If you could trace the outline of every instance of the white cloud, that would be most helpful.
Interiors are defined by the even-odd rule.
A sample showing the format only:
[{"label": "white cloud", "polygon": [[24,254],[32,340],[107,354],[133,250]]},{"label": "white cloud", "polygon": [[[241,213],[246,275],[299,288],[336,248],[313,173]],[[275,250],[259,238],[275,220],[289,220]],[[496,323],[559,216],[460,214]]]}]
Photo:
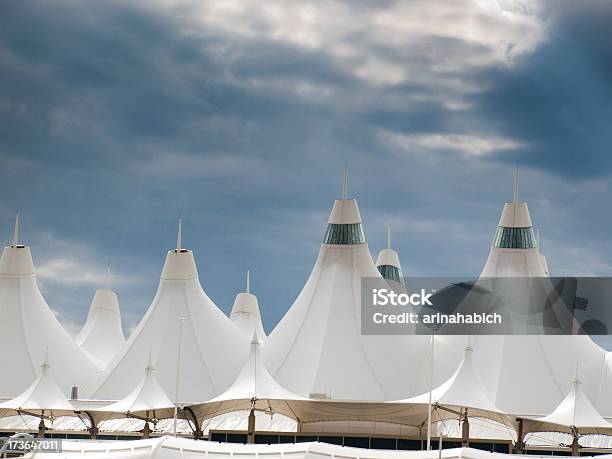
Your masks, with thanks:
[{"label": "white cloud", "polygon": [[498,136],[466,134],[438,133],[414,134],[401,134],[385,130],[381,130],[379,133],[381,140],[396,150],[399,154],[425,153],[439,151],[448,151],[473,156],[481,156],[493,154],[500,151],[515,150],[524,147],[523,143],[515,141],[511,139]]},{"label": "white cloud", "polygon": [[[336,1],[311,1],[289,2],[282,0],[271,0],[263,3],[255,0],[212,0],[204,2],[181,0],[159,0],[158,4],[164,9],[180,15],[189,22],[185,32],[193,35],[210,34],[217,36],[228,35],[246,40],[260,39],[292,46],[331,57],[338,66],[354,76],[374,85],[393,85],[401,83],[418,83],[442,89],[447,86],[449,73],[460,73],[492,65],[512,65],[516,58],[534,51],[546,38],[546,25],[539,10],[539,3],[530,1],[458,0],[451,2],[434,2],[427,0],[387,3],[382,6]],[[238,50],[222,47],[223,54],[229,59],[241,54]]]},{"label": "white cloud", "polygon": [[[46,231],[36,236],[37,257],[36,264],[36,274],[43,292],[47,291],[48,287],[47,283],[54,283],[75,288],[82,287],[94,287],[101,288],[107,285],[108,281],[107,270],[108,265],[103,263],[100,259],[100,254],[93,248],[83,243],[63,240],[51,232]],[[125,273],[118,269],[112,267],[111,281],[113,286],[132,284],[142,281],[139,277],[131,274]]]},{"label": "white cloud", "polygon": [[64,283],[72,285],[79,285],[102,286],[106,284],[105,268],[93,262],[66,257],[57,257],[49,260],[38,266],[36,271],[38,277],[44,281],[51,281],[59,283]]}]

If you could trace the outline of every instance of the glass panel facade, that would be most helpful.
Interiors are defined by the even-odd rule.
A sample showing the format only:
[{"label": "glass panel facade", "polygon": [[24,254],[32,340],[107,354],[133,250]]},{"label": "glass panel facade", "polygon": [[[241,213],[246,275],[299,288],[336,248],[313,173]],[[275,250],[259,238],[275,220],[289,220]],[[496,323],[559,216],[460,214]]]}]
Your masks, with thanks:
[{"label": "glass panel facade", "polygon": [[366,242],[362,224],[359,223],[355,224],[330,224],[328,225],[324,240],[324,244],[339,244],[343,245],[354,244],[362,244]]},{"label": "glass panel facade", "polygon": [[493,243],[494,247],[503,248],[513,248],[524,249],[535,248],[537,247],[535,235],[532,227],[523,227],[515,228],[498,226]]},{"label": "glass panel facade", "polygon": [[404,284],[403,279],[400,275],[399,269],[397,267],[389,265],[381,265],[377,267],[377,268],[383,278],[388,280],[392,280]]}]

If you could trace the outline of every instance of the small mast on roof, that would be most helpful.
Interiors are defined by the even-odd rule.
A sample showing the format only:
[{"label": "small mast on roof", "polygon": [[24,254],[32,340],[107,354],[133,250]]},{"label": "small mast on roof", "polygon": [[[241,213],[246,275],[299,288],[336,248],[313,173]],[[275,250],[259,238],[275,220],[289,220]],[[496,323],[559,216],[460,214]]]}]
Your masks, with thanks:
[{"label": "small mast on roof", "polygon": [[107,265],[107,288],[108,290],[112,290],[112,278],[111,269],[110,265]]},{"label": "small mast on roof", "polygon": [[387,248],[383,249],[379,252],[376,264],[378,270],[383,278],[397,282],[404,283],[399,257],[396,251],[391,248],[391,224],[387,224]]},{"label": "small mast on roof", "polygon": [[15,248],[24,248],[25,246],[19,244],[19,231],[20,217],[20,213],[21,212],[17,211],[14,230],[12,246],[10,247]]},{"label": "small mast on roof", "polygon": [[184,249],[182,247],[182,217],[179,217],[178,222],[178,227],[177,242],[175,252],[178,253],[183,253],[188,251]]},{"label": "small mast on roof", "polygon": [[363,230],[362,221],[357,204],[356,199],[348,199],[348,167],[345,165],[343,177],[343,183],[341,199],[335,200],[328,224],[324,239],[324,244],[339,245],[366,244],[365,234]]}]

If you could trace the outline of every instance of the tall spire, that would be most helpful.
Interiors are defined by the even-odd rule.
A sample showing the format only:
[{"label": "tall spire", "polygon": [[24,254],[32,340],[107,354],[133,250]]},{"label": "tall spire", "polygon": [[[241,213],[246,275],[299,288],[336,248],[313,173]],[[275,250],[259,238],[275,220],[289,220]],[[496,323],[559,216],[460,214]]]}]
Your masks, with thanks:
[{"label": "tall spire", "polygon": [[539,250],[540,246],[540,229],[538,228],[536,232],[536,241],[537,247]]},{"label": "tall spire", "polygon": [[179,217],[178,224],[178,230],[177,241],[176,252],[179,254],[182,248],[182,219],[183,218]]},{"label": "tall spire", "polygon": [[519,175],[518,164],[517,164],[515,169],[514,180],[514,196],[513,200],[514,204],[519,203]]},{"label": "tall spire", "polygon": [[346,162],[344,168],[343,184],[342,199],[346,201],[348,194],[348,168]]},{"label": "tall spire", "polygon": [[108,290],[112,290],[112,280],[111,269],[110,265],[107,265],[107,271],[106,275],[107,287]]},{"label": "tall spire", "polygon": [[391,225],[390,222],[387,226],[387,249],[391,250]]},{"label": "tall spire", "polygon": [[19,210],[16,215],[16,219],[15,224],[13,239],[13,248],[17,248],[19,240],[19,231],[20,215]]},{"label": "tall spire", "polygon": [[250,270],[247,270],[246,277],[246,293],[250,293]]}]

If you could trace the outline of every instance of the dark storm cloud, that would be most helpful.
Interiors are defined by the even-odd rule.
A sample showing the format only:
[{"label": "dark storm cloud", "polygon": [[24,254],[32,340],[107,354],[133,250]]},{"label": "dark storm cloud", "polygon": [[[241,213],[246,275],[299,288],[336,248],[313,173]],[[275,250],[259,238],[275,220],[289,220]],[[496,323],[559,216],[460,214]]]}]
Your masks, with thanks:
[{"label": "dark storm cloud", "polygon": [[551,13],[556,19],[548,42],[514,69],[496,73],[487,77],[496,81],[496,87],[476,98],[478,115],[491,120],[494,125],[510,136],[524,140],[527,145],[521,152],[507,155],[508,160],[554,172],[573,180],[610,175],[612,168],[612,50],[606,37],[612,29],[612,9],[607,2],[566,6],[566,10],[559,11],[560,3],[554,1]]},{"label": "dark storm cloud", "polygon": [[[173,246],[177,215],[184,215],[185,243],[195,250],[203,286],[226,312],[243,284],[244,270],[253,270],[253,289],[259,296],[267,328],[272,328],[296,296],[314,262],[332,200],[340,193],[342,165],[349,162],[351,194],[359,197],[372,252],[384,245],[386,221],[396,225],[394,241],[409,275],[476,275],[485,259],[502,202],[512,194],[510,162],[525,165],[523,194],[529,197],[534,220],[545,229],[544,243],[552,270],[568,268],[570,261],[556,248],[587,246],[588,256],[570,255],[605,276],[610,266],[607,238],[600,230],[610,223],[607,214],[595,222],[583,217],[610,198],[610,189],[596,180],[609,173],[609,159],[604,154],[610,133],[610,53],[605,44],[605,15],[593,9],[579,10],[580,14],[556,13],[550,39],[512,65],[462,63],[456,56],[475,57],[488,51],[478,43],[431,34],[393,48],[375,41],[362,43],[364,33],[349,35],[355,49],[383,61],[364,77],[355,58],[341,59],[327,52],[328,46],[309,48],[267,36],[264,22],[255,35],[242,35],[195,25],[169,10],[114,2],[4,2],[0,7],[0,179],[2,236],[8,241],[15,209],[23,210],[23,237],[31,242],[37,263],[47,269],[48,277],[41,279],[49,302],[61,311],[64,322],[79,324],[96,285],[78,272],[103,273],[108,262],[125,282],[115,284],[131,326],[140,318],[153,296],[165,251]],[[387,133],[403,135],[460,134],[511,139],[522,147],[476,157],[465,151],[397,149],[384,140]],[[409,79],[392,83],[376,81],[394,64],[405,66]],[[396,3],[351,5],[355,15]],[[556,189],[570,177],[575,184],[561,191]],[[437,70],[447,59],[455,64]],[[560,215],[556,200],[565,203]],[[584,204],[585,193],[594,196]]]}]

